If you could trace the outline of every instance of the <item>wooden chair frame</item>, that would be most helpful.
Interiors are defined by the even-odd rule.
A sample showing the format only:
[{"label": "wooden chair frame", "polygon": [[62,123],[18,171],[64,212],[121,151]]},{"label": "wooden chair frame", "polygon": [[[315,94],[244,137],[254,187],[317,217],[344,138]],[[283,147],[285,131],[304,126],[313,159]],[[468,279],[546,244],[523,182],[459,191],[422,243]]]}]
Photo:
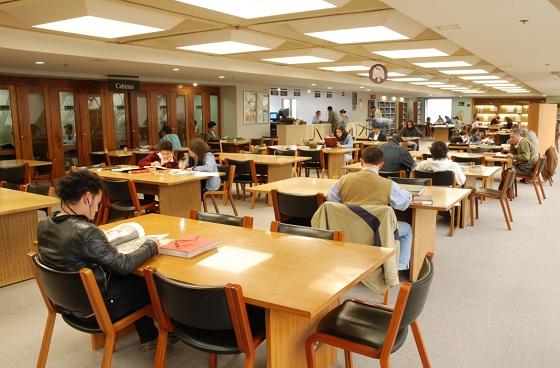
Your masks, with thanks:
[{"label": "wooden chair frame", "polygon": [[[252,334],[247,313],[245,306],[245,302],[241,286],[229,283],[224,286],[231,318],[239,348],[245,355],[245,368],[249,368],[254,367],[255,357],[256,356],[255,349],[265,340],[265,335],[261,334],[254,336]],[[153,368],[165,367],[166,363],[166,354],[168,334],[174,331],[174,327],[173,323],[169,317],[163,310],[157,289],[154,281],[153,274],[156,270],[150,267],[143,269],[143,274],[146,282],[148,291],[151,299],[155,318],[158,324],[159,329],[158,341]],[[210,353],[209,360],[209,368],[217,368],[217,353]]]},{"label": "wooden chair frame", "polygon": [[50,171],[48,175],[49,176],[38,176],[36,170],[34,170],[34,174],[30,181],[27,182],[30,183],[28,182],[37,183],[50,183],[51,186],[55,186],[55,172],[56,158],[53,158],[52,163],[51,161]]},{"label": "wooden chair frame", "polygon": [[[275,189],[272,189],[270,193],[274,210],[275,220],[281,222],[281,215],[279,207],[277,193],[279,192]],[[318,193],[315,195],[316,199],[317,207],[320,207],[326,200],[325,196],[321,193]]]},{"label": "wooden chair frame", "polygon": [[235,215],[238,216],[237,208],[234,200],[231,194],[231,188],[232,188],[235,171],[235,166],[230,165],[230,169],[229,173],[228,180],[221,183],[222,186],[222,190],[206,191],[203,195],[202,203],[203,203],[204,212],[208,212],[206,200],[209,196],[216,212],[216,213],[220,214],[214,195],[223,195],[223,206],[227,205],[227,201],[230,201]]},{"label": "wooden chair frame", "polygon": [[[542,198],[546,200],[546,194],[545,194],[541,179],[541,169],[542,161],[547,159],[545,157],[539,157],[531,176],[528,175],[516,174],[516,179],[521,178],[519,179],[531,180],[538,200],[539,204],[543,204],[541,198],[539,191],[539,186],[542,194]],[[517,180],[515,180],[514,186],[515,196],[517,196]]]},{"label": "wooden chair frame", "polygon": [[[333,241],[344,241],[344,231],[339,230],[335,230],[334,232],[333,230]],[[281,222],[277,221],[272,221],[270,225],[270,231],[273,232],[279,232],[279,228],[281,224]],[[284,224],[287,225],[289,224]]]},{"label": "wooden chair frame", "polygon": [[479,219],[478,212],[478,197],[486,197],[498,199],[500,203],[504,216],[508,230],[512,230],[510,222],[513,222],[513,219],[509,203],[508,195],[507,194],[509,181],[514,173],[510,170],[507,174],[503,181],[502,189],[499,193],[494,195],[488,192],[484,193],[477,193],[476,191],[472,192],[469,197],[471,210],[470,212],[471,222],[474,226],[474,214],[476,211],[476,219]]},{"label": "wooden chair frame", "polygon": [[[152,315],[152,305],[149,304],[137,310],[114,323],[111,320],[95,278],[93,273],[89,268],[84,268],[79,271],[82,282],[98,324],[103,333],[101,334],[91,334],[92,347],[96,349],[99,345],[104,344],[104,352],[101,365],[102,368],[111,368],[112,356],[115,347],[116,340],[130,332],[130,327],[138,320],[143,317]],[[38,360],[37,365],[38,368],[44,368],[46,364],[57,312],[55,306],[49,298],[41,282],[33,260],[36,253],[30,252],[28,256],[35,279],[47,308],[47,319]]]},{"label": "wooden chair frame", "polygon": [[[248,185],[252,186],[252,184],[258,185],[259,184],[256,172],[256,166],[254,160],[248,160],[250,167],[250,174],[252,182]],[[246,197],[246,184],[241,182],[242,200],[245,201]],[[239,183],[236,183],[236,190],[238,197],[240,196]],[[228,159],[224,160],[225,165],[231,165]]]},{"label": "wooden chair frame", "polygon": [[[252,229],[253,227],[253,217],[249,216],[243,216],[242,219],[243,219],[242,226],[243,228],[247,228]],[[198,220],[198,215],[199,211],[195,209],[190,209],[189,216],[190,219],[194,220]]]},{"label": "wooden chair frame", "polygon": [[[128,180],[128,185],[131,198],[133,205],[135,209],[133,218],[141,215],[143,211],[150,210],[158,211],[159,207],[157,202],[146,204],[142,204],[139,199],[135,184],[133,180]],[[108,218],[112,205],[109,198],[103,193],[102,200],[98,213],[101,213],[101,217],[99,219],[99,223],[96,222],[97,225],[107,224]]]}]

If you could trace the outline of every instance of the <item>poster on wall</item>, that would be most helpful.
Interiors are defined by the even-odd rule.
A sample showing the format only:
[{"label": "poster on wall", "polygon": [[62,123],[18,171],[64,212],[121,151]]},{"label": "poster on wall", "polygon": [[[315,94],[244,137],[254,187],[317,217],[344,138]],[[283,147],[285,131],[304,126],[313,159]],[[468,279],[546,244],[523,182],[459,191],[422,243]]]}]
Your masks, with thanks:
[{"label": "poster on wall", "polygon": [[257,104],[257,123],[262,124],[268,124],[269,122],[269,98],[268,94],[264,93],[258,93]]},{"label": "poster on wall", "polygon": [[248,125],[249,124],[256,124],[257,120],[257,93],[254,91],[244,91],[243,95],[244,117],[244,124]]}]

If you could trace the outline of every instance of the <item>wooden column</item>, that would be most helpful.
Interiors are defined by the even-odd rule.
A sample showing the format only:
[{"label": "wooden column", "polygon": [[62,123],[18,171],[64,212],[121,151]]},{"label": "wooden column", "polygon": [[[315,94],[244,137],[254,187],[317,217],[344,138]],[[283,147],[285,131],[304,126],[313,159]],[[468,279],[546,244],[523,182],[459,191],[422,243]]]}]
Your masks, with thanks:
[{"label": "wooden column", "polygon": [[557,112],[557,104],[533,103],[529,103],[528,123],[528,127],[536,133],[539,143],[539,152],[542,156],[546,150],[551,146],[555,147],[555,132]]}]

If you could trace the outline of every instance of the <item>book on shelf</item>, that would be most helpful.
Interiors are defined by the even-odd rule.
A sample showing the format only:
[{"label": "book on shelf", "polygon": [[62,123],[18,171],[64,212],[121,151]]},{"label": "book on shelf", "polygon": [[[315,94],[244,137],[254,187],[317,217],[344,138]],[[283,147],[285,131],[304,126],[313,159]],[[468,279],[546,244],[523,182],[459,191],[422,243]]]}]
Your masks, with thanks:
[{"label": "book on shelf", "polygon": [[413,196],[412,201],[413,204],[427,205],[431,205],[433,204],[433,200],[431,195],[415,195],[417,196]]},{"label": "book on shelf", "polygon": [[104,232],[110,244],[116,247],[118,252],[122,254],[127,254],[135,251],[148,239],[156,240],[160,242],[160,244],[171,240],[166,240],[168,234],[147,235],[143,227],[139,224],[135,222],[128,222],[116,226]]},{"label": "book on shelf", "polygon": [[186,258],[192,258],[201,253],[217,248],[218,244],[216,240],[198,236],[199,235],[188,235],[173,242],[170,242],[165,245],[160,246],[158,253]]}]

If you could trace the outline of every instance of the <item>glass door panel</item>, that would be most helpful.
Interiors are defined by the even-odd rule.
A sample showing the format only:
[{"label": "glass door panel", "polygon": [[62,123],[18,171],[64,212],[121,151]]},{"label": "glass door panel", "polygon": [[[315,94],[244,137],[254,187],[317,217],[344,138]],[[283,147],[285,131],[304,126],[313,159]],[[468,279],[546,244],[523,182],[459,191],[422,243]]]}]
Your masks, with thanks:
[{"label": "glass door panel", "polygon": [[148,134],[148,107],[147,98],[146,94],[139,93],[137,97],[137,112],[139,131],[139,145],[144,146],[149,145]]},{"label": "glass door panel", "polygon": [[59,106],[62,136],[64,156],[64,167],[66,171],[72,166],[79,166],[78,153],[76,143],[76,128],[75,109],[74,94],[71,92],[59,92]]},{"label": "glass door panel", "polygon": [[194,114],[195,130],[195,134],[199,136],[202,132],[203,121],[202,100],[202,95],[194,95]]},{"label": "glass door panel", "polygon": [[114,119],[115,139],[115,147],[118,149],[127,146],[126,112],[125,99],[125,93],[113,93],[113,115]]},{"label": "glass door panel", "polygon": [[182,95],[176,95],[176,111],[177,133],[182,146],[185,147],[187,140],[186,133],[187,135],[186,124],[186,96]]},{"label": "glass door panel", "polygon": [[101,96],[98,94],[88,94],[88,116],[89,120],[90,132],[91,152],[102,151],[104,150],[103,137],[102,113],[101,106]]},{"label": "glass door panel", "polygon": [[9,90],[0,89],[0,160],[13,159],[15,158],[15,147],[11,106]]},{"label": "glass door panel", "polygon": [[32,153],[35,160],[49,161],[46,116],[44,96],[42,90],[34,89],[29,89],[27,94],[28,100],[28,106],[29,120],[31,131],[32,149]]},{"label": "glass door panel", "polygon": [[156,102],[158,117],[158,132],[160,132],[163,127],[164,126],[168,124],[168,110],[167,105],[168,101],[167,96],[168,95],[158,94],[156,96]]}]

